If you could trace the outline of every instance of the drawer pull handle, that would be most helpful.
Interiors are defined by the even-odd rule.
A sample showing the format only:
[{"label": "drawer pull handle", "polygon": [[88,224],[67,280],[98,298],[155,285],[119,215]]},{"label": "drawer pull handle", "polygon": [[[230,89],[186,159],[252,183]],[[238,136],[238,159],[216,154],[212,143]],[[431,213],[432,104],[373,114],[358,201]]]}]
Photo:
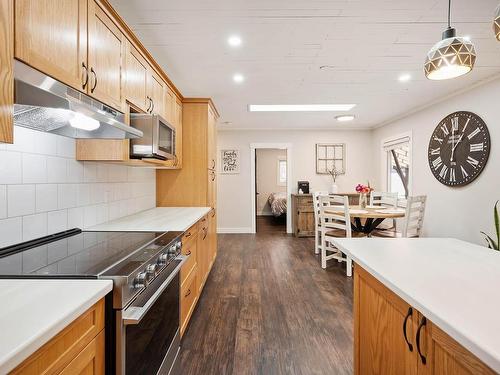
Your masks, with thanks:
[{"label": "drawer pull handle", "polygon": [[[88,83],[89,77],[88,69],[85,63],[86,62],[82,62],[83,73],[84,72],[85,74],[82,85],[82,90],[83,88],[84,90]],[[83,77],[83,74],[82,75]]]},{"label": "drawer pull handle", "polygon": [[91,92],[92,94],[95,90],[97,86],[98,82],[97,76],[95,70],[94,72],[93,67],[91,67],[90,72],[93,74],[94,78],[94,84],[92,88],[91,87]]},{"label": "drawer pull handle", "polygon": [[426,363],[426,357],[422,354],[420,346],[420,339],[421,331],[424,326],[426,326],[426,318],[424,317],[422,317],[419,326],[417,330],[416,339],[417,351],[420,357],[422,364],[425,365]]},{"label": "drawer pull handle", "polygon": [[185,236],[185,238],[189,238],[191,236],[191,232],[188,232]]},{"label": "drawer pull handle", "polygon": [[413,309],[410,307],[409,306],[407,314],[405,317],[403,324],[403,332],[404,338],[408,346],[409,351],[412,352],[413,350],[413,346],[409,341],[407,335],[407,322],[410,317],[411,317],[413,313]]},{"label": "drawer pull handle", "polygon": [[184,296],[185,298],[189,296],[191,294],[191,290],[189,288],[187,292]]},{"label": "drawer pull handle", "polygon": [[184,255],[188,256],[191,255],[191,250],[190,250]]}]

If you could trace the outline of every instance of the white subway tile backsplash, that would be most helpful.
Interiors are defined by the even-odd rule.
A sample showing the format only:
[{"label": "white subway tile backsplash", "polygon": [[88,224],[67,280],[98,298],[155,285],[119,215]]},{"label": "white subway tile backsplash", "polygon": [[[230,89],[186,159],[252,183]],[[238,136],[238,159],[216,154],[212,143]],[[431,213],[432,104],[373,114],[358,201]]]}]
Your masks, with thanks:
[{"label": "white subway tile backsplash", "polygon": [[59,184],[58,187],[58,208],[60,209],[76,207],[77,206],[78,190],[78,184]]},{"label": "white subway tile backsplash", "polygon": [[78,161],[71,159],[67,159],[67,182],[72,183],[82,183],[84,180],[84,167],[83,162]]},{"label": "white subway tile backsplash", "polygon": [[92,162],[84,162],[84,182],[88,182],[89,183],[93,182],[97,182],[97,164]]},{"label": "white subway tile backsplash", "polygon": [[56,184],[37,184],[36,187],[36,212],[45,212],[50,211],[57,210],[58,206],[58,189]]},{"label": "white subway tile backsplash", "polygon": [[22,154],[18,152],[13,152],[0,150],[0,184],[18,184],[22,183]]},{"label": "white subway tile backsplash", "polygon": [[84,209],[84,228],[87,228],[93,226],[97,224],[97,206],[93,205],[91,206],[85,206]]},{"label": "white subway tile backsplash", "polygon": [[84,208],[82,207],[76,207],[78,208],[74,208],[68,209],[68,229],[75,228],[80,228],[80,229],[84,227]]},{"label": "white subway tile backsplash", "polygon": [[80,206],[86,206],[91,204],[90,195],[90,184],[79,184],[77,190],[77,205]]},{"label": "white subway tile backsplash", "polygon": [[96,176],[97,178],[97,182],[107,182],[108,180],[108,169],[109,165],[105,164],[97,164],[97,172]]},{"label": "white subway tile backsplash", "polygon": [[47,214],[48,220],[48,233],[51,234],[63,231],[67,229],[68,229],[67,224],[68,221],[67,216],[67,210],[59,210],[57,211],[52,211]]},{"label": "white subway tile backsplash", "polygon": [[43,183],[47,182],[47,158],[45,155],[33,154],[28,154],[24,153],[22,157],[22,174],[23,176],[22,181],[24,184],[29,183]]},{"label": "white subway tile backsplash", "polygon": [[0,185],[0,219],[3,219],[7,217],[7,186],[5,185]]},{"label": "white subway tile backsplash", "polygon": [[12,218],[8,219],[0,220],[0,247],[3,247],[11,245],[22,242],[22,217]]},{"label": "white subway tile backsplash", "polygon": [[41,214],[29,215],[23,217],[23,241],[26,241],[38,238],[47,235],[47,213],[39,213]]},{"label": "white subway tile backsplash", "polygon": [[50,183],[65,183],[67,180],[67,159],[62,158],[58,157],[54,157],[50,156],[51,157],[47,157],[47,173],[48,177],[47,181]]},{"label": "white subway tile backsplash", "polygon": [[57,155],[63,157],[70,158],[74,158],[75,156],[76,144],[75,139],[70,138],[66,137],[57,137]]},{"label": "white subway tile backsplash", "polygon": [[9,185],[7,189],[7,193],[8,215],[10,217],[29,215],[35,213],[36,204],[35,193],[35,185]]},{"label": "white subway tile backsplash", "polygon": [[108,168],[108,182],[127,182],[127,167],[118,165],[109,165]]},{"label": "white subway tile backsplash", "polygon": [[48,155],[56,155],[57,140],[59,136],[50,133],[38,132],[35,137],[35,143],[36,147],[34,152],[41,154]]},{"label": "white subway tile backsplash", "polygon": [[14,126],[14,144],[5,144],[5,149],[9,151],[15,151],[31,153],[35,152],[35,135],[35,131],[22,127]]},{"label": "white subway tile backsplash", "polygon": [[96,206],[96,224],[101,224],[108,221],[108,205],[106,204],[101,204]]}]

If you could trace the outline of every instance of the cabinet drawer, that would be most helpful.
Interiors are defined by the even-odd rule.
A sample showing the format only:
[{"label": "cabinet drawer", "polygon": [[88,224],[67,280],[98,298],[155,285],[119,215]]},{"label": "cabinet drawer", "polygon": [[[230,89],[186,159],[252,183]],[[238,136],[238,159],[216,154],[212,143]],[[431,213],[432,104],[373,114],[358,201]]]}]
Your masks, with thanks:
[{"label": "cabinet drawer", "polygon": [[104,327],[104,298],[94,305],[63,330],[15,369],[12,372],[12,374],[56,374],[61,372],[97,335]]},{"label": "cabinet drawer", "polygon": [[186,244],[194,238],[195,238],[197,234],[199,229],[198,226],[198,222],[197,222],[188,229],[184,234],[182,238],[182,244],[183,246],[188,245]]},{"label": "cabinet drawer", "polygon": [[189,256],[184,264],[181,269],[181,285],[183,285],[186,279],[191,272],[197,264],[197,241],[189,241],[182,249],[182,254]]},{"label": "cabinet drawer", "polygon": [[198,283],[197,268],[195,267],[189,275],[185,282],[181,287],[180,303],[181,307],[181,336],[186,328],[192,313],[196,304],[198,293]]},{"label": "cabinet drawer", "polygon": [[205,215],[201,220],[200,218],[199,225],[199,230],[202,231],[206,231],[208,228],[208,215]]},{"label": "cabinet drawer", "polygon": [[105,345],[105,335],[103,330],[80,352],[60,374],[61,375],[86,374],[91,375],[103,375],[105,372],[105,361],[104,357]]}]

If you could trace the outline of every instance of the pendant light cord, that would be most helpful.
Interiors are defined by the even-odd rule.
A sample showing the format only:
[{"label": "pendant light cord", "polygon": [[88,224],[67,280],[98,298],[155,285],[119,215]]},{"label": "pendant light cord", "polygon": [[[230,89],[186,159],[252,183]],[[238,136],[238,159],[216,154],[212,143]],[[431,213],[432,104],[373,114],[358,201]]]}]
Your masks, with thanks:
[{"label": "pendant light cord", "polygon": [[448,15],[448,28],[451,28],[451,0],[449,0]]}]

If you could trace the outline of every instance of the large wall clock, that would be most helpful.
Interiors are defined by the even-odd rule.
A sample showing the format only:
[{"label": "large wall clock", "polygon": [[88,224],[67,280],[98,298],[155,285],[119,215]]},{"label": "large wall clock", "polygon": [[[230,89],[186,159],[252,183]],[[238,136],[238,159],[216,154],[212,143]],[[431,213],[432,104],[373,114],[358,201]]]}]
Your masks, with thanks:
[{"label": "large wall clock", "polygon": [[451,114],[446,117],[438,124],[433,133],[429,142],[428,155],[429,166],[435,178],[443,184],[449,186],[460,186],[467,185],[479,176],[486,164],[490,153],[491,143],[489,131],[484,121],[477,115],[471,112],[459,111]]}]

